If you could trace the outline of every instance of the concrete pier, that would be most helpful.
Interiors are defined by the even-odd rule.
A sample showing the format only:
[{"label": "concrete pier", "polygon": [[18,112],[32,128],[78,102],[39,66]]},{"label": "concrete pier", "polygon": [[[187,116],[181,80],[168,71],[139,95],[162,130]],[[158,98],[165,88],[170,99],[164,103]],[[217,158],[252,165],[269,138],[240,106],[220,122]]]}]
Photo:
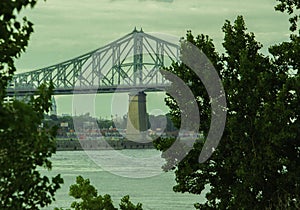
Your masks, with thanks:
[{"label": "concrete pier", "polygon": [[144,143],[149,142],[149,140],[147,136],[148,124],[148,117],[146,109],[146,95],[144,92],[140,92],[136,91],[137,92],[131,92],[129,95],[129,108],[128,112],[127,125],[126,138],[131,141],[139,142]]}]

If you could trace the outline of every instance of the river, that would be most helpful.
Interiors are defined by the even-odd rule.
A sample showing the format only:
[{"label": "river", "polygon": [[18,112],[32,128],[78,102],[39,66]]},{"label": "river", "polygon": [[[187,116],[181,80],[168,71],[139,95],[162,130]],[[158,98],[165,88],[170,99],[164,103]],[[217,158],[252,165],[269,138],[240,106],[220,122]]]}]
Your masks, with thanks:
[{"label": "river", "polygon": [[75,183],[76,176],[80,175],[85,178],[89,178],[91,182],[97,189],[99,195],[110,194],[117,208],[121,198],[125,195],[129,195],[133,203],[141,202],[143,205],[143,209],[166,210],[185,210],[194,209],[193,204],[196,202],[204,202],[204,195],[197,195],[177,193],[173,192],[172,188],[175,184],[174,176],[174,172],[163,172],[160,168],[164,161],[160,157],[160,152],[153,149],[135,150],[127,149],[125,150],[113,150],[91,151],[59,151],[51,158],[53,166],[51,171],[44,169],[40,169],[41,173],[53,176],[57,174],[61,174],[64,180],[62,188],[58,190],[55,197],[57,200],[44,210],[52,209],[55,207],[69,208],[71,203],[75,199],[68,195],[70,185]]}]

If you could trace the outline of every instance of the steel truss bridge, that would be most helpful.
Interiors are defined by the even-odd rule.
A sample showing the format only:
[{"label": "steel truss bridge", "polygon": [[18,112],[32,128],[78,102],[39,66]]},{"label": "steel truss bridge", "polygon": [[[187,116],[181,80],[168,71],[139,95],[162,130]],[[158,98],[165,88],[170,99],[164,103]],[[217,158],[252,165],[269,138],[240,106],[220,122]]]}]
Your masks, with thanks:
[{"label": "steel truss bridge", "polygon": [[173,62],[179,61],[180,49],[179,45],[174,44],[143,32],[142,29],[138,32],[135,28],[131,33],[105,46],[80,56],[55,65],[33,71],[17,74],[13,78],[7,90],[8,96],[22,96],[34,93],[39,85],[52,81],[54,85],[54,94],[58,95],[95,93],[108,93],[118,91],[125,92],[133,90],[142,90],[153,91],[162,90],[170,83],[160,74],[159,70],[169,65]]}]

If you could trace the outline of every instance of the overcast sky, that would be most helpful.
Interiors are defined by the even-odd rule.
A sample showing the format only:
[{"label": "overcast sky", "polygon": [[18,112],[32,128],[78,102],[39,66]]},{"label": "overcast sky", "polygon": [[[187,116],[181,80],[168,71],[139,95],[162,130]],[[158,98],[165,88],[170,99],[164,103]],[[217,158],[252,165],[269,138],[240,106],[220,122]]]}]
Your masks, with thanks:
[{"label": "overcast sky", "polygon": [[[223,35],[221,28],[224,23],[225,19],[232,21],[239,15],[243,15],[245,19],[248,30],[254,32],[258,41],[260,41],[265,46],[264,51],[272,44],[288,39],[288,16],[274,11],[275,0],[253,0],[249,1],[243,0],[48,0],[45,2],[40,0],[33,10],[28,9],[21,15],[26,15],[34,24],[35,31],[31,38],[27,51],[22,56],[16,63],[19,72],[37,69],[61,62],[80,55],[104,45],[129,33],[136,27],[139,29],[142,27],[145,33],[149,33],[153,32],[171,35],[179,38],[185,35],[186,31],[190,29],[195,34],[207,34],[213,39],[215,44],[220,51]],[[70,111],[70,106],[66,106],[66,102],[62,103],[62,99],[58,97],[59,112],[62,113]],[[160,107],[152,106],[150,102],[149,108],[153,110]],[[160,96],[159,102],[153,104],[164,103]]]}]

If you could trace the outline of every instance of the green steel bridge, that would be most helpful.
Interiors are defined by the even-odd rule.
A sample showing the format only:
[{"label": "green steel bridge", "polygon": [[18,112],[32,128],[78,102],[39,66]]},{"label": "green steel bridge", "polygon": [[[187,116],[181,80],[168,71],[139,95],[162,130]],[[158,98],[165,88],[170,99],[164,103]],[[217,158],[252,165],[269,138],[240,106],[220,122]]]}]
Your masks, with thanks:
[{"label": "green steel bridge", "polygon": [[117,90],[120,92],[129,92],[133,90],[159,91],[164,89],[170,83],[160,74],[160,69],[169,65],[173,62],[179,61],[180,51],[179,45],[167,41],[148,34],[135,29],[132,32],[117,40],[97,49],[70,60],[47,67],[15,75],[7,89],[8,96],[21,96],[33,94],[42,83],[48,83],[52,81],[55,87],[54,92],[55,95],[81,94],[102,93],[111,93]]}]

